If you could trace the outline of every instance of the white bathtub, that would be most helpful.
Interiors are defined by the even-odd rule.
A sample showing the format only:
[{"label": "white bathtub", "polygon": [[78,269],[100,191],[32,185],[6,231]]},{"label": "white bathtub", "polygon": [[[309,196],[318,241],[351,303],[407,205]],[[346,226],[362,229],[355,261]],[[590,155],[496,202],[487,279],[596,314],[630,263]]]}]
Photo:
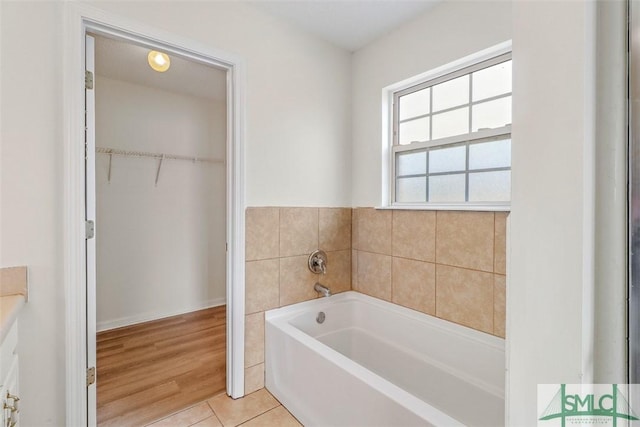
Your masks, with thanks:
[{"label": "white bathtub", "polygon": [[[493,427],[504,425],[504,341],[499,338],[429,316],[355,292],[347,292],[327,298],[318,299],[266,312],[265,338],[266,388],[306,426],[445,426],[464,425]],[[320,311],[325,312],[325,321],[321,324],[315,320]]]}]

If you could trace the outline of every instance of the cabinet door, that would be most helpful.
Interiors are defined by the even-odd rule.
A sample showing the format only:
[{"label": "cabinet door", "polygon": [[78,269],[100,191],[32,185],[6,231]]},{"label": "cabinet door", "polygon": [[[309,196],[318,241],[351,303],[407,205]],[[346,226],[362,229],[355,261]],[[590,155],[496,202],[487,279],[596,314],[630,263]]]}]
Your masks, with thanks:
[{"label": "cabinet door", "polygon": [[18,370],[18,358],[16,354],[12,359],[10,368],[4,382],[4,385],[0,391],[2,409],[2,423],[1,427],[15,427],[19,426],[19,409]]},{"label": "cabinet door", "polygon": [[5,409],[7,390],[8,389],[4,386],[5,382],[3,380],[2,384],[3,384],[0,388],[0,408],[3,408],[0,412],[0,426],[2,427],[6,427],[7,425],[7,420],[9,415],[10,417],[10,412]]}]

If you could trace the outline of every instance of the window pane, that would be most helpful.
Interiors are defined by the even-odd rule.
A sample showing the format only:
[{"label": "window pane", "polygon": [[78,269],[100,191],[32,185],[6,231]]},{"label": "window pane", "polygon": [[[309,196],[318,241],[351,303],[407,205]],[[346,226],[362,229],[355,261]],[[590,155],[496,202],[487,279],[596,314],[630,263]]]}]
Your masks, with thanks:
[{"label": "window pane", "polygon": [[399,126],[399,145],[405,145],[409,144],[412,142],[429,140],[429,118],[428,117],[401,123]]},{"label": "window pane", "polygon": [[424,151],[419,152],[399,153],[397,156],[398,161],[397,164],[397,175],[407,175],[426,174],[426,152]]},{"label": "window pane", "polygon": [[497,202],[510,200],[510,171],[498,171],[492,172],[469,173],[469,201],[476,202]]},{"label": "window pane", "polygon": [[402,120],[430,113],[430,87],[422,90],[405,95],[399,98],[399,119]]},{"label": "window pane", "polygon": [[433,93],[433,111],[435,112],[469,103],[469,75],[466,75],[441,83],[432,87]]},{"label": "window pane", "polygon": [[453,147],[438,149],[434,149],[429,152],[429,173],[434,173],[456,171],[465,170],[466,160],[466,146],[455,146]]},{"label": "window pane", "polygon": [[411,178],[398,178],[397,181],[396,202],[424,202],[426,199],[426,177],[415,177]]},{"label": "window pane", "polygon": [[482,129],[503,127],[511,123],[512,119],[511,112],[511,96],[498,99],[491,101],[478,104],[472,107],[472,131],[474,132]]},{"label": "window pane", "polygon": [[465,174],[456,174],[452,175],[433,176],[429,177],[429,202],[465,202]]},{"label": "window pane", "polygon": [[473,144],[471,144],[469,150],[469,169],[480,169],[504,167],[510,167],[511,163],[511,139],[506,139],[502,140]]},{"label": "window pane", "polygon": [[436,139],[468,133],[469,131],[469,116],[468,118],[469,110],[468,106],[444,113],[434,115],[432,118],[433,122],[432,138]]},{"label": "window pane", "polygon": [[473,84],[472,93],[473,101],[477,101],[483,99],[512,92],[512,61],[507,61],[478,71],[473,74]]}]

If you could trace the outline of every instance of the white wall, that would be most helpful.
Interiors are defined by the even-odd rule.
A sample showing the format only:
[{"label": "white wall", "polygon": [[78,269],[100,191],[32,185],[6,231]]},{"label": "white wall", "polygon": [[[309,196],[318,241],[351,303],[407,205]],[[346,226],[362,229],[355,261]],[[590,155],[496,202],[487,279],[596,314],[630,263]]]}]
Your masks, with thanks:
[{"label": "white wall", "polygon": [[100,2],[91,4],[164,30],[208,43],[215,47],[242,55],[247,59],[247,144],[247,206],[351,206],[350,107],[350,53],[297,30],[280,20],[239,2],[162,2],[160,8],[147,1],[135,2]]},{"label": "white wall", "polygon": [[596,383],[627,383],[626,335],[627,329],[626,305],[627,285],[627,180],[626,73],[626,1],[598,2],[597,88],[596,155],[596,223],[595,248],[596,252],[595,281],[595,369],[594,378]]},{"label": "white wall", "polygon": [[[431,12],[356,53],[350,75],[350,55],[248,7],[235,3],[171,3],[139,2],[91,3],[131,18],[247,57],[247,92],[247,189],[249,205],[350,205],[352,180],[354,206],[371,206],[380,203],[381,87],[513,37],[514,56],[513,191],[508,301],[510,361],[510,408],[512,426],[535,424],[536,383],[588,381],[590,304],[592,184],[592,119],[593,23],[588,15],[595,4],[586,2],[444,2]],[[25,425],[64,425],[64,284],[62,278],[62,77],[61,73],[63,8],[60,3],[3,2],[1,23],[2,143],[2,261],[4,265],[25,264],[30,265],[31,299],[21,316],[21,385],[24,396],[21,414]],[[351,101],[353,105],[353,156],[350,141]],[[353,79],[353,100],[349,99],[351,75]]]},{"label": "white wall", "polygon": [[2,159],[1,168],[2,198],[0,205],[2,212],[2,265],[25,265],[29,266],[30,296],[29,303],[23,308],[19,321],[19,337],[18,349],[20,356],[21,421],[26,425],[64,425],[65,392],[65,350],[63,262],[62,219],[63,206],[62,159],[62,79],[61,66],[62,9],[54,3],[2,2],[2,21],[0,25],[2,36],[2,73],[2,109]]},{"label": "white wall", "polygon": [[507,299],[507,328],[509,359],[509,407],[511,425],[536,425],[536,416],[537,383],[592,383],[593,345],[593,219],[594,209],[595,35],[595,2],[516,2],[513,7],[513,92],[512,201]]},{"label": "white wall", "polygon": [[[225,167],[223,163],[211,164],[168,160],[163,163],[158,185],[154,185],[158,163],[156,159],[113,156],[110,183],[108,179],[109,155],[98,154],[96,180],[97,202],[97,330],[108,329],[225,303],[225,189]],[[224,100],[207,100],[107,78],[98,69],[95,81],[96,105],[96,146],[101,147],[221,159],[225,158],[226,130],[226,105]],[[212,78],[225,78],[214,74]]]},{"label": "white wall", "polygon": [[[2,80],[0,77],[0,167],[1,169],[2,149],[2,89]],[[0,70],[2,70],[2,31],[0,31]],[[1,243],[3,238],[2,227],[2,210],[0,207],[0,241]],[[0,266],[4,267],[6,265],[2,256],[2,245],[0,242]],[[0,170],[0,204],[2,201],[2,174]],[[0,26],[2,22],[2,14],[3,2],[0,2]]]},{"label": "white wall", "polygon": [[[350,54],[248,6],[234,2],[144,2],[90,3],[95,7],[103,7],[128,18],[244,57],[247,62],[247,133],[246,137],[247,205],[349,206],[351,201],[350,182]],[[21,420],[28,426],[65,425],[65,344],[63,260],[63,114],[62,74],[64,6],[62,2],[3,2],[1,30],[2,46],[2,165],[2,262],[8,265],[28,265],[30,269],[30,301],[21,316],[21,386],[23,394]]]},{"label": "white wall", "polygon": [[497,44],[511,39],[511,3],[507,1],[488,2],[484,1],[471,2],[456,1],[442,3],[391,33],[356,52],[353,59],[353,160],[352,168],[353,206],[380,206],[382,197],[381,190],[382,159],[381,155],[382,115],[382,89],[388,86]]},{"label": "white wall", "polygon": [[[445,2],[421,17],[355,53],[353,67],[353,206],[375,206],[381,203],[381,88],[513,37],[514,81],[513,152],[513,199],[510,220],[507,326],[509,360],[508,397],[509,425],[536,425],[536,384],[541,383],[570,383],[593,381],[594,366],[600,368],[600,381],[620,381],[624,379],[623,306],[624,285],[621,280],[621,218],[609,223],[606,213],[616,216],[625,205],[613,188],[620,190],[621,135],[619,127],[623,109],[618,96],[608,99],[611,110],[604,116],[601,137],[609,140],[599,147],[600,177],[606,180],[599,185],[600,222],[597,234],[605,246],[599,253],[599,301],[594,303],[595,173],[595,2],[551,2],[525,1],[489,3],[483,2]],[[616,72],[621,58],[618,51],[610,57],[617,65],[602,91],[619,91],[622,83]],[[619,6],[611,6],[613,16],[602,26],[603,33],[614,28],[621,11]],[[609,33],[602,48],[606,50],[616,46],[622,35]],[[598,334],[594,335],[594,305],[598,307]],[[594,336],[603,347],[594,354]],[[616,328],[616,334],[607,334],[607,327]]]}]

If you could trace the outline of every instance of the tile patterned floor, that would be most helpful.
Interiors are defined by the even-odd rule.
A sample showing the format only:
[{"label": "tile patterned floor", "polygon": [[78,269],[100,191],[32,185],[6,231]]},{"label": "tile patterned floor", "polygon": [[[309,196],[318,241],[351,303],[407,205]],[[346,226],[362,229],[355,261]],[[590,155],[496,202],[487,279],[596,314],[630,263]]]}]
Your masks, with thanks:
[{"label": "tile patterned floor", "polygon": [[265,389],[261,389],[240,399],[234,400],[223,393],[182,411],[148,425],[148,427],[234,427],[238,426],[249,427],[301,427],[300,423]]}]

